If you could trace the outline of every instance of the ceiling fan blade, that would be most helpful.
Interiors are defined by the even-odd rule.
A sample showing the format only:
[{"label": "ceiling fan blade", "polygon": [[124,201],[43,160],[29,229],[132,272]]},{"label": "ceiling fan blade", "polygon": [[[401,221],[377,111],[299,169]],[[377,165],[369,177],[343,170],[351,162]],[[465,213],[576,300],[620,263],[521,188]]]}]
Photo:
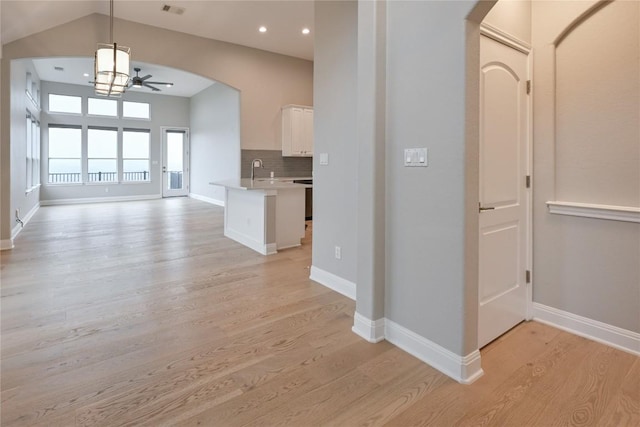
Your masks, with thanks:
[{"label": "ceiling fan blade", "polygon": [[155,87],[151,85],[146,82],[143,82],[143,86],[150,88],[153,91],[161,91],[160,89]]},{"label": "ceiling fan blade", "polygon": [[148,81],[150,82],[145,82],[145,83],[161,85],[169,85],[173,86],[173,83],[171,82],[164,82]]},{"label": "ceiling fan blade", "polygon": [[148,79],[152,77],[153,76],[149,74],[143,77],[140,77],[140,80],[144,80],[143,81]]}]

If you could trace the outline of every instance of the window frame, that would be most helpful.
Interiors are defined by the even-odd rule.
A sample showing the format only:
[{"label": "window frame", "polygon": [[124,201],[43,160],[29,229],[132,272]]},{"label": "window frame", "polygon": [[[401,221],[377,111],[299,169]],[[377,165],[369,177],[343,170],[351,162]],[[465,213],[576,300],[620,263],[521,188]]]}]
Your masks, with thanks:
[{"label": "window frame", "polygon": [[[120,104],[117,99],[101,98],[93,97],[89,96],[87,99],[87,116],[90,117],[104,118],[115,119],[119,118],[119,106]],[[91,101],[93,100],[104,102],[113,102],[116,106],[114,115],[100,114],[91,112]]]},{"label": "window frame", "polygon": [[[83,127],[80,125],[71,125],[55,124],[49,123],[48,127],[47,144],[47,185],[80,185],[84,184],[83,161],[84,154],[83,143],[84,138],[83,135]],[[51,134],[50,130],[53,128],[56,129],[75,129],[80,131],[80,157],[51,157]],[[55,159],[78,160],[80,166],[79,181],[63,181],[53,182],[50,180],[52,175],[50,163],[51,159]],[[78,174],[75,172],[69,172],[71,173]]]},{"label": "window frame", "polygon": [[[147,183],[151,182],[151,129],[133,128],[122,128],[122,148],[121,152],[122,170],[122,176],[121,183]],[[139,158],[125,157],[125,132],[136,133],[143,133],[147,134],[148,138],[147,143],[147,152],[148,154],[146,158]],[[125,160],[147,160],[147,170],[148,178],[141,180],[129,180],[125,178],[127,172],[125,170]]]},{"label": "window frame", "polygon": [[[124,119],[131,120],[136,120],[151,121],[151,104],[150,102],[140,101],[129,101],[123,100],[122,103],[122,116],[120,116]],[[126,104],[142,104],[147,105],[148,112],[148,116],[146,117],[141,117],[126,115],[125,111],[126,109],[125,103]]]},{"label": "window frame", "polygon": [[[121,182],[120,175],[120,166],[119,168],[120,158],[120,129],[116,127],[102,126],[87,126],[86,137],[86,155],[83,159],[83,161],[86,166],[86,178],[83,183],[92,185],[101,184],[115,184]],[[90,135],[92,130],[115,132],[115,157],[90,157],[90,143],[91,142]],[[115,166],[116,170],[113,180],[91,180],[91,174],[95,172],[90,171],[90,160],[104,160],[115,161]],[[106,172],[110,174],[114,172]]]},{"label": "window frame", "polygon": [[[62,115],[79,116],[83,116],[83,97],[78,95],[65,95],[49,92],[47,98],[47,112],[51,114]],[[55,96],[71,98],[78,98],[80,101],[80,112],[75,112],[61,111],[51,110],[51,95]]]}]

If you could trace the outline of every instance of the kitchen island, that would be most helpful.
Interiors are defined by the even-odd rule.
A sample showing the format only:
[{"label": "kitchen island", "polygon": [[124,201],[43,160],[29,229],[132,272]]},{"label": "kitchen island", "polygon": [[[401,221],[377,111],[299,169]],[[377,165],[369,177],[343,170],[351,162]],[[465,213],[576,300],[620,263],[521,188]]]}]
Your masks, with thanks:
[{"label": "kitchen island", "polygon": [[282,249],[298,246],[305,233],[305,190],[312,185],[292,183],[290,179],[237,179],[211,182],[211,184],[225,187],[224,235],[264,255],[273,254]]}]

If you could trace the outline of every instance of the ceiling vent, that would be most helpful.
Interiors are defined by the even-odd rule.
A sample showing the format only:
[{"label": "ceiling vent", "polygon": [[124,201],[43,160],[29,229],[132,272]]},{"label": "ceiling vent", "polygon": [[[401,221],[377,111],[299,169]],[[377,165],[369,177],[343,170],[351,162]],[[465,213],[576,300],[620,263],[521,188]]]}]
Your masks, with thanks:
[{"label": "ceiling vent", "polygon": [[184,13],[185,9],[180,7],[168,5],[166,4],[162,6],[162,11],[175,14],[177,15],[181,15]]},{"label": "ceiling vent", "polygon": [[54,70],[57,71],[64,71],[64,68],[59,66],[54,66]]}]

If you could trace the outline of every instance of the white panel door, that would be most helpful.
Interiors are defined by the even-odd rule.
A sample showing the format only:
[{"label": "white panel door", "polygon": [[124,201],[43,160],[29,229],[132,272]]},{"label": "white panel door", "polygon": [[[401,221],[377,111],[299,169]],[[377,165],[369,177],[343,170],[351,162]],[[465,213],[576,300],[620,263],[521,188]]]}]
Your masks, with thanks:
[{"label": "white panel door", "polygon": [[189,192],[189,135],[187,129],[179,128],[162,128],[163,152],[162,179],[162,193],[163,197],[187,196]]},{"label": "white panel door", "polygon": [[479,277],[479,348],[485,345],[525,319],[527,303],[526,269],[529,243],[528,239],[529,201],[526,177],[528,169],[529,138],[527,81],[528,71],[528,59],[527,55],[482,35],[481,39],[480,100],[480,142]]}]

